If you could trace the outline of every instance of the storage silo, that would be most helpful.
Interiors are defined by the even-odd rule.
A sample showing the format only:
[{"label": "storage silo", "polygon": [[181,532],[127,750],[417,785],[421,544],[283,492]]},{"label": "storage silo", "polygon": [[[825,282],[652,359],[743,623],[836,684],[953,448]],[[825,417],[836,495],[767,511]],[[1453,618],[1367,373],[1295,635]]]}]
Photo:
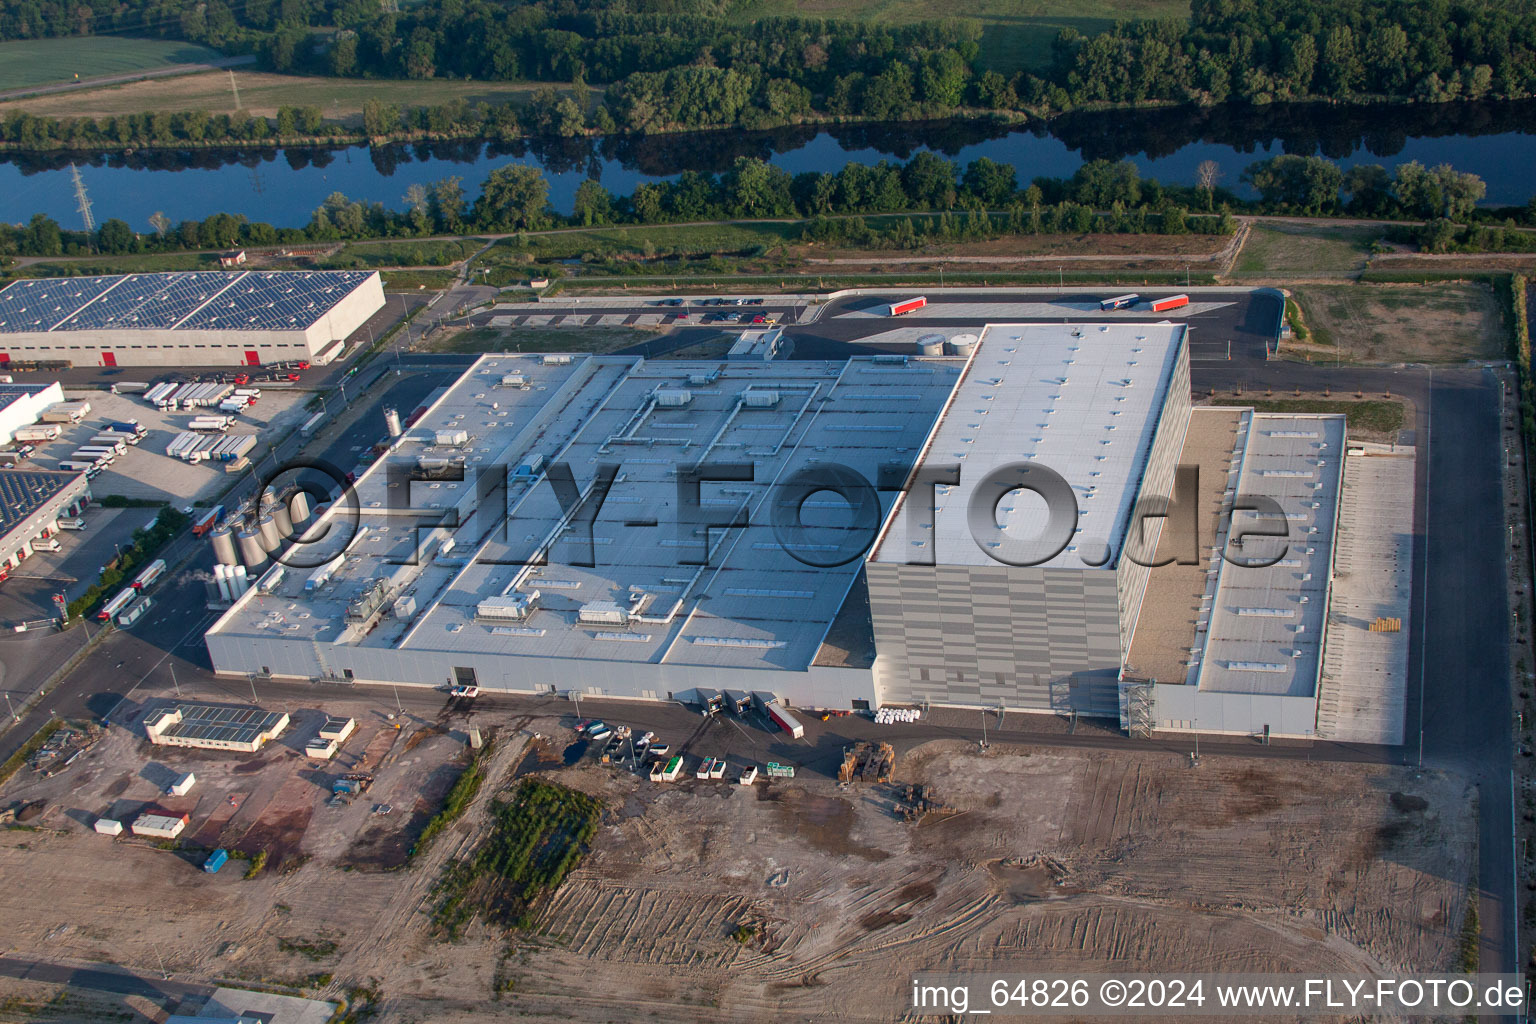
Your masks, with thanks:
[{"label": "storage silo", "polygon": [[270,508],[270,514],[275,523],[279,535],[284,539],[290,539],[293,534],[293,523],[287,505],[284,501],[279,500]]},{"label": "storage silo", "polygon": [[950,339],[949,343],[953,350],[955,355],[962,357],[970,357],[979,341],[979,337],[974,334],[959,334]]},{"label": "storage silo", "polygon": [[231,588],[232,596],[237,598],[242,595],[248,590],[250,585],[249,576],[246,566],[236,566],[231,577]]},{"label": "storage silo", "polygon": [[281,545],[282,537],[279,532],[273,515],[268,514],[262,516],[259,520],[257,526],[260,537],[261,545],[266,552],[276,551]]},{"label": "storage silo", "polygon": [[920,355],[930,357],[943,356],[945,347],[946,339],[943,334],[931,333],[920,336],[917,340],[917,347]]},{"label": "storage silo", "polygon": [[388,433],[390,437],[399,437],[403,432],[400,417],[398,411],[394,408],[385,408],[383,411]]},{"label": "storage silo", "polygon": [[240,532],[238,536],[238,543],[242,558],[245,564],[254,568],[262,566],[267,560],[267,552],[262,543],[260,529],[250,528]]},{"label": "storage silo", "polygon": [[215,566],[214,575],[220,598],[224,600],[233,600],[228,576],[229,567],[221,563]]},{"label": "storage silo", "polygon": [[295,492],[289,500],[288,505],[289,514],[292,525],[300,525],[308,521],[311,515],[311,510],[308,492],[301,490]]},{"label": "storage silo", "polygon": [[220,526],[213,531],[210,536],[213,550],[218,563],[229,566],[238,564],[239,560],[233,534],[229,526]]}]

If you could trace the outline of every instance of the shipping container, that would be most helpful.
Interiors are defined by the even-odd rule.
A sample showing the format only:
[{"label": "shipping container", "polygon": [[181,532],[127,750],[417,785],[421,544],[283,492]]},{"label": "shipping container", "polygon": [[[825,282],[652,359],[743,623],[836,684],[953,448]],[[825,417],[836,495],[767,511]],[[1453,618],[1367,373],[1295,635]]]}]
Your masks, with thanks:
[{"label": "shipping container", "polygon": [[94,825],[94,830],[98,833],[113,836],[121,835],[124,830],[122,823],[118,820],[103,818],[99,818]]},{"label": "shipping container", "polygon": [[166,790],[169,795],[180,796],[186,795],[196,783],[195,773],[188,772],[179,778]]},{"label": "shipping container", "polygon": [[1162,312],[1187,306],[1191,301],[1185,293],[1153,300],[1150,307],[1153,312]]},{"label": "shipping container", "polygon": [[1128,308],[1141,300],[1138,294],[1133,293],[1102,300],[1099,307],[1104,311]]},{"label": "shipping container", "polygon": [[177,838],[189,822],[189,817],[185,814],[178,816],[146,814],[136,819],[131,826],[131,831],[136,835],[157,838]]},{"label": "shipping container", "polygon": [[203,871],[209,873],[216,873],[227,863],[229,856],[226,850],[221,848],[214,851],[205,861],[203,865]]},{"label": "shipping container", "polygon": [[924,308],[927,304],[927,299],[920,296],[892,303],[888,308],[890,316],[898,316]]}]

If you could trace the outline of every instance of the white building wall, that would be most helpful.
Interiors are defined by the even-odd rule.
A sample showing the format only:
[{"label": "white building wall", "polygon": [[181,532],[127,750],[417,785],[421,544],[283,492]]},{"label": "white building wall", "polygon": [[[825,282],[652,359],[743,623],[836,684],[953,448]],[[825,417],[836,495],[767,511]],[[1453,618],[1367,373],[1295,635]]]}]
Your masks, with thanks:
[{"label": "white building wall", "polygon": [[0,412],[0,446],[8,445],[12,440],[16,429],[35,424],[43,410],[49,406],[64,400],[60,382],[54,381],[41,391],[34,394],[19,396]]}]

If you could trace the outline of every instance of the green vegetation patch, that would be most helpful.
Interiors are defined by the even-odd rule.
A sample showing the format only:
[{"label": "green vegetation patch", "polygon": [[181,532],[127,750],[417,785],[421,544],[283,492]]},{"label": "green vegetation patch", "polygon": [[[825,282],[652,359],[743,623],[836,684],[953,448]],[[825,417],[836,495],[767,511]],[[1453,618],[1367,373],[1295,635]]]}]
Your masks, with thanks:
[{"label": "green vegetation patch", "polygon": [[150,561],[155,554],[190,522],[190,517],[174,508],[166,506],[160,512],[150,527],[135,529],[129,544],[122,547],[118,556],[85,593],[67,605],[67,614],[71,619],[87,613],[110,592],[134,576],[140,567]]},{"label": "green vegetation patch", "polygon": [[1253,407],[1257,412],[1300,414],[1345,414],[1347,426],[1354,430],[1381,433],[1392,433],[1401,429],[1406,418],[1402,402],[1381,400],[1317,399],[1250,399],[1240,396],[1215,398],[1210,404],[1220,406]]},{"label": "green vegetation patch", "polygon": [[0,43],[0,90],[6,90],[103,76],[221,59],[224,55],[205,47],[181,41],[104,36],[72,37],[19,40]]},{"label": "green vegetation patch", "polygon": [[494,744],[488,741],[483,747],[473,753],[469,764],[450,789],[439,812],[429,821],[411,851],[412,858],[424,851],[433,839],[463,814],[479,791],[485,776],[485,767]]},{"label": "green vegetation patch", "polygon": [[14,754],[0,766],[0,785],[10,779],[64,724],[62,719],[52,718],[43,726]]},{"label": "green vegetation patch", "polygon": [[490,833],[472,855],[451,865],[437,888],[438,905],[432,916],[435,929],[454,940],[477,915],[506,927],[529,928],[533,922],[533,908],[542,895],[555,891],[586,853],[600,820],[603,804],[595,797],[538,778],[524,777],[508,800],[496,804]]},{"label": "green vegetation patch", "polygon": [[1358,271],[1364,267],[1373,242],[1382,233],[1380,228],[1353,226],[1333,226],[1322,224],[1272,224],[1254,226],[1237,262],[1236,272],[1240,274],[1284,274],[1343,273]]}]

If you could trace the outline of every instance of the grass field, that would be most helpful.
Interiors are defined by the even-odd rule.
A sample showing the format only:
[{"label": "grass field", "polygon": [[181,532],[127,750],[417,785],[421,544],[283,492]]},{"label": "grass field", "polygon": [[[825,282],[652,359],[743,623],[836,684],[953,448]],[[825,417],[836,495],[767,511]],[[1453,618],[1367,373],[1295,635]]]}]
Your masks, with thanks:
[{"label": "grass field", "polygon": [[1364,432],[1377,435],[1388,435],[1402,429],[1405,419],[1405,410],[1402,401],[1371,399],[1359,400],[1350,398],[1330,399],[1297,399],[1249,398],[1237,396],[1216,398],[1208,404],[1220,406],[1253,407],[1257,412],[1292,414],[1323,414],[1344,413],[1349,430],[1355,433]]},{"label": "grass field", "polygon": [[1238,259],[1235,272],[1239,275],[1290,274],[1343,274],[1363,269],[1373,241],[1381,236],[1382,229],[1373,227],[1275,223],[1255,225]]},{"label": "grass field", "polygon": [[181,41],[125,38],[110,36],[93,36],[0,42],[0,90],[21,88],[85,78],[215,60],[225,56],[210,49]]},{"label": "grass field", "polygon": [[[274,117],[279,106],[319,106],[327,120],[360,126],[363,103],[372,98],[405,108],[438,105],[461,98],[468,102],[502,103],[523,101],[543,84],[539,83],[491,83],[448,80],[411,81],[339,79],[236,70],[235,75],[242,110],[262,116]],[[101,118],[149,110],[175,111],[201,109],[214,113],[232,113],[235,109],[228,72],[218,71],[0,102],[0,117],[13,110],[24,110],[39,116]],[[59,40],[63,42],[109,42],[99,37],[93,40]],[[12,69],[0,64],[0,75],[10,74]],[[0,48],[24,45],[7,43]]]},{"label": "grass field", "polygon": [[688,226],[672,225],[626,228],[598,228],[568,231],[503,239],[482,258],[489,264],[504,262],[508,256],[526,253],[537,259],[575,258],[588,253],[601,256],[643,255],[648,256],[736,253],[783,243],[798,236],[799,225],[787,223],[750,223]]},{"label": "grass field", "polygon": [[1370,363],[1415,362],[1439,363],[1501,358],[1506,343],[1502,314],[1491,288],[1482,284],[1448,283],[1418,286],[1368,285],[1305,285],[1292,290],[1311,336],[1306,343],[1287,343],[1281,354],[1306,360]]},{"label": "grass field", "polygon": [[981,23],[982,62],[1003,72],[1049,64],[1051,42],[1062,28],[1070,26],[1087,35],[1111,29],[1117,20],[1164,18],[1189,18],[1188,0],[1082,0],[1076,4],[1061,0],[838,0],[738,0],[732,12],[743,22],[773,15],[857,19],[896,23],[961,18]]}]

